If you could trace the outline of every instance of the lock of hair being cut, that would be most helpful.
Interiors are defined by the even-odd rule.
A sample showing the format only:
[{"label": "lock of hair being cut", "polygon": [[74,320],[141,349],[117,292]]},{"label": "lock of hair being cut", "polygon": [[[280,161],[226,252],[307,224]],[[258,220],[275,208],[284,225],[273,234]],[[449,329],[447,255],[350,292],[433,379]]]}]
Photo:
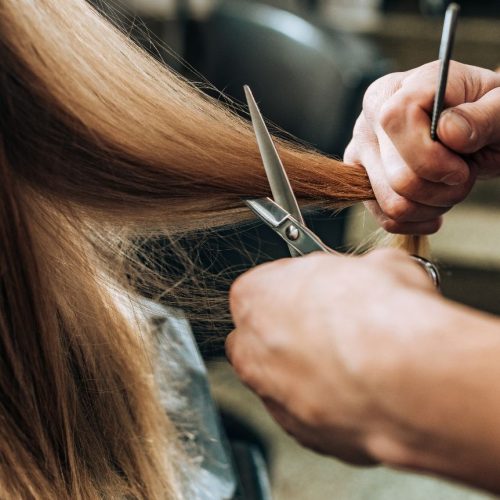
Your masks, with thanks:
[{"label": "lock of hair being cut", "polygon": [[[133,243],[160,234],[174,234],[232,224],[249,216],[240,199],[270,195],[251,127],[245,120],[207,96],[142,51],[83,0],[0,0],[0,471],[1,498],[52,499],[134,498],[141,499],[183,498],[177,469],[183,453],[177,448],[175,431],[159,403],[153,373],[154,357],[145,325],[129,320],[117,303],[116,294],[133,296]],[[363,167],[349,165],[280,140],[278,148],[300,201],[318,206],[341,207],[374,197]],[[150,273],[137,278],[147,285]]]}]

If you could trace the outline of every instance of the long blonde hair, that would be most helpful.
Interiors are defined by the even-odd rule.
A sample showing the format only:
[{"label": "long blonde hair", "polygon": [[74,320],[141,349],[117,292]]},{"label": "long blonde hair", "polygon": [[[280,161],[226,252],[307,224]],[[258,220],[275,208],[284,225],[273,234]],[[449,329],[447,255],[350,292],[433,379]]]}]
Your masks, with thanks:
[{"label": "long blonde hair", "polygon": [[[248,216],[240,198],[270,194],[249,123],[216,103],[144,53],[82,0],[0,0],[0,460],[0,496],[8,498],[58,499],[103,498],[174,498],[180,494],[174,464],[175,434],[157,398],[148,339],[120,311],[113,296],[113,286],[125,291],[132,279],[127,245],[152,234],[175,233],[233,223]],[[295,190],[302,201],[336,207],[372,198],[372,192],[363,167],[348,165],[282,141],[278,145]]]}]

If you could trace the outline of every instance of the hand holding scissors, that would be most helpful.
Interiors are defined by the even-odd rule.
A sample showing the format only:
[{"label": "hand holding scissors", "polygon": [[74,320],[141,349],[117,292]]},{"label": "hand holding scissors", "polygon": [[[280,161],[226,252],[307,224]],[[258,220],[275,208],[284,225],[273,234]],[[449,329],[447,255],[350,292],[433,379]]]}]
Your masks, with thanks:
[{"label": "hand holding scissors", "polygon": [[[286,172],[260,112],[249,87],[245,85],[245,93],[258,145],[274,199],[265,198],[246,200],[246,204],[257,216],[287,242],[292,256],[304,255],[317,251],[328,253],[337,253],[322,242],[320,238],[306,226]],[[435,266],[428,260],[418,256],[411,257],[425,270],[436,287],[439,288],[440,282],[439,272]]]}]

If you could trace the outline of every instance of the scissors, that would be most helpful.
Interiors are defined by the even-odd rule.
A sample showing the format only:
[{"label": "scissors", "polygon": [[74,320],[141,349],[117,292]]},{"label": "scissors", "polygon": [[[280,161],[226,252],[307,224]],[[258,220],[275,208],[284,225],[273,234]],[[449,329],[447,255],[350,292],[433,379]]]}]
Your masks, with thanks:
[{"label": "scissors", "polygon": [[[272,229],[288,244],[292,257],[301,256],[317,251],[338,255],[340,254],[326,245],[315,233],[306,226],[286,172],[261,114],[249,87],[245,85],[244,89],[254,131],[263,163],[274,200],[268,197],[245,200],[246,205],[253,211],[256,216]],[[437,268],[433,263],[422,257],[415,255],[411,257],[425,270],[438,290],[440,286],[440,276]]]}]

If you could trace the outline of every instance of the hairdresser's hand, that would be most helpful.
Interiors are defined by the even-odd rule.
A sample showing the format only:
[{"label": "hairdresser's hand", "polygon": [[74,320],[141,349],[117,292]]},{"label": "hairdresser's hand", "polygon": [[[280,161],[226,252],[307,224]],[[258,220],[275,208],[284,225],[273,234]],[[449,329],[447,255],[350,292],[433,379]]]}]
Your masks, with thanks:
[{"label": "hairdresser's hand", "polygon": [[316,254],[299,259],[287,259],[263,265],[247,273],[236,281],[231,290],[231,309],[236,329],[228,337],[226,347],[228,357],[242,380],[260,396],[275,419],[301,443],[319,452],[330,454],[354,463],[370,463],[380,460],[375,444],[389,424],[385,414],[385,402],[380,399],[387,380],[397,380],[392,370],[398,360],[403,358],[401,351],[409,346],[415,347],[420,334],[429,330],[429,317],[434,318],[442,301],[427,276],[404,252],[388,249],[375,251],[364,257],[350,257]]},{"label": "hairdresser's hand", "polygon": [[439,141],[435,142],[430,139],[430,122],[439,65],[435,62],[407,72],[387,75],[371,85],[365,95],[362,113],[356,123],[352,140],[346,150],[344,157],[345,162],[362,164],[366,168],[377,200],[368,204],[381,225],[390,232],[421,234],[436,232],[441,222],[440,216],[467,196],[477,176],[488,177],[499,175],[500,169],[500,75],[485,69],[451,62],[445,105],[446,111],[442,114],[438,129]]}]

